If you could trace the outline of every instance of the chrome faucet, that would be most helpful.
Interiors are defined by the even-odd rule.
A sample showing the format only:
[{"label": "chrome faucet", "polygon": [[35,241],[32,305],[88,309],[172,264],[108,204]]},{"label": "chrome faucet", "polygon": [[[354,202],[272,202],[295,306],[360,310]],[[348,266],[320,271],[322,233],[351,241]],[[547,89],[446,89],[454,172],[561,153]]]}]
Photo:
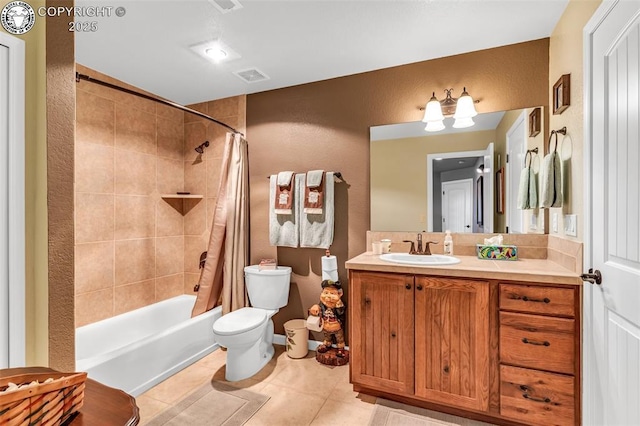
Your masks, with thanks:
[{"label": "chrome faucet", "polygon": [[430,255],[432,254],[430,250],[430,244],[438,244],[438,241],[427,241],[423,244],[426,244],[423,251],[423,245],[422,234],[418,232],[417,237],[417,249],[413,241],[409,240],[403,240],[403,242],[411,243],[409,254],[422,255]]}]

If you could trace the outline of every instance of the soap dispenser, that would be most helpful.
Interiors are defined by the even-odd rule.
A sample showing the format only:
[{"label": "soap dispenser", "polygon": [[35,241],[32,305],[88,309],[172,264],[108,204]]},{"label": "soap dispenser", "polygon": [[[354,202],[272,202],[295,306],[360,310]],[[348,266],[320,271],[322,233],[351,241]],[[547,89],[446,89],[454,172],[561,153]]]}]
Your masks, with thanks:
[{"label": "soap dispenser", "polygon": [[445,235],[443,247],[445,256],[446,255],[453,255],[453,242],[450,230],[446,230],[446,235]]}]

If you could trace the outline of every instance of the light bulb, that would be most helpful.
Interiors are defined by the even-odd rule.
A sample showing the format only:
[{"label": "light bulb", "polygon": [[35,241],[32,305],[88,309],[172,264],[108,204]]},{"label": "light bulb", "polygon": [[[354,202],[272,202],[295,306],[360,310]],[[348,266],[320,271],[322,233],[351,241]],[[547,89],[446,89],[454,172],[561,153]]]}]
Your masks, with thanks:
[{"label": "light bulb", "polygon": [[474,106],[474,102],[470,95],[466,91],[465,87],[460,97],[457,101],[456,110],[454,116],[455,119],[462,119],[471,118],[477,115],[477,111],[476,111]]},{"label": "light bulb", "polygon": [[219,48],[209,48],[205,50],[205,53],[210,57],[216,61],[220,61],[226,58],[227,57],[227,53],[223,50]]},{"label": "light bulb", "polygon": [[424,122],[433,122],[442,121],[444,118],[441,107],[440,103],[435,96],[434,92],[432,97],[426,105],[425,108],[425,112],[424,116],[422,120]]},{"label": "light bulb", "polygon": [[440,121],[431,121],[427,122],[427,124],[425,128],[426,131],[431,132],[441,131],[441,130],[445,129],[445,126],[442,120]]}]

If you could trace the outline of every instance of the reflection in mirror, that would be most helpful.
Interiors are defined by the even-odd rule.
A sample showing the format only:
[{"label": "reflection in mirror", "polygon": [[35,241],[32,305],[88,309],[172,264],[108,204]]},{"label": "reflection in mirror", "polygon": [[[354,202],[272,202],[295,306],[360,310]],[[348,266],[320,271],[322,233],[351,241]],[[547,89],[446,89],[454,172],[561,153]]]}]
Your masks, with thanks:
[{"label": "reflection in mirror", "polygon": [[[542,209],[518,210],[516,203],[519,176],[523,167],[526,150],[538,147],[539,154],[532,160],[532,166],[540,182],[539,168],[544,150],[544,132],[529,132],[541,124],[530,127],[530,116],[543,121],[546,114],[534,114],[535,107],[519,110],[480,114],[474,118],[475,126],[463,129],[452,129],[452,118],[445,118],[445,131],[428,133],[424,130],[425,124],[420,122],[375,126],[370,128],[370,181],[371,231],[442,231],[449,229],[453,232],[542,233],[546,230]],[[508,152],[511,164],[506,163]],[[502,196],[498,201],[496,193]]]}]

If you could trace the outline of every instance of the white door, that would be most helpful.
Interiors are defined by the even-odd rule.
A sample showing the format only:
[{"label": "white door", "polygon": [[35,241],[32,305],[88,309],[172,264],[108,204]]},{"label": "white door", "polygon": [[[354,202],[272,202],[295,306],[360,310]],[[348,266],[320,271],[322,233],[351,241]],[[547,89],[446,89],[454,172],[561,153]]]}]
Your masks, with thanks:
[{"label": "white door", "polygon": [[456,233],[472,232],[472,209],[471,209],[473,197],[473,179],[463,179],[454,181],[442,182],[442,231],[449,230]]},{"label": "white door", "polygon": [[492,170],[492,166],[494,163],[494,144],[490,143],[487,148],[484,155],[483,184],[483,219],[482,232],[489,233],[493,233],[494,205],[494,170]]},{"label": "white door", "polygon": [[640,186],[639,112],[640,84],[640,1],[604,2],[585,28],[585,106],[585,185],[586,199],[585,268],[594,268],[602,273],[601,285],[584,284],[584,380],[583,416],[585,425],[640,425]]},{"label": "white door", "polygon": [[526,152],[526,128],[525,111],[516,119],[516,120],[507,133],[507,139],[506,143],[507,147],[506,182],[507,190],[505,196],[507,230],[508,233],[524,233],[524,228],[523,211],[517,208],[517,197],[520,175],[524,163],[524,159]]}]

